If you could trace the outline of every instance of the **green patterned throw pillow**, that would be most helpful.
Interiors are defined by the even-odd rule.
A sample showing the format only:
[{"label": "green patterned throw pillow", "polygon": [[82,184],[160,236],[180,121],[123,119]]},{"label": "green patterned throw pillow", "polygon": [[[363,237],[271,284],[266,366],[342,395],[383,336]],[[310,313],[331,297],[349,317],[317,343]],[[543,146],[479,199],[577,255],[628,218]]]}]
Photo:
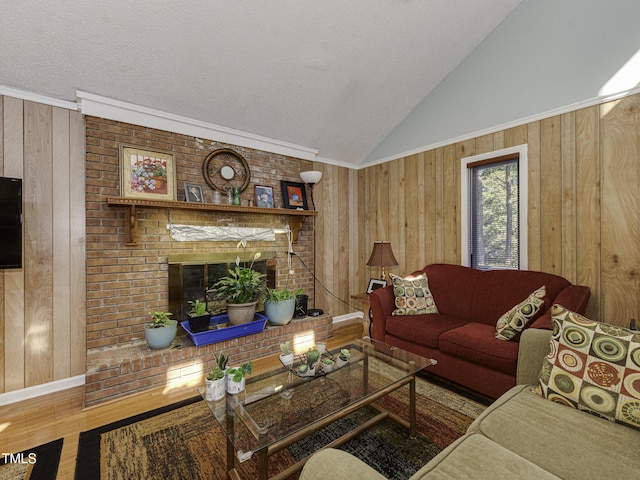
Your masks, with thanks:
[{"label": "green patterned throw pillow", "polygon": [[426,274],[422,274],[403,278],[390,273],[394,291],[396,308],[391,315],[437,314],[438,310],[428,285],[428,280]]},{"label": "green patterned throw pillow", "polygon": [[537,393],[550,400],[595,414],[606,419],[631,426],[640,430],[640,333],[626,329],[590,320],[559,305],[553,305],[552,310],[553,332],[550,344],[550,352],[543,362]]},{"label": "green patterned throw pillow", "polygon": [[497,320],[495,338],[502,340],[510,340],[518,337],[518,335],[533,318],[537,314],[544,302],[543,298],[547,293],[544,285],[529,295],[526,299],[512,308]]}]

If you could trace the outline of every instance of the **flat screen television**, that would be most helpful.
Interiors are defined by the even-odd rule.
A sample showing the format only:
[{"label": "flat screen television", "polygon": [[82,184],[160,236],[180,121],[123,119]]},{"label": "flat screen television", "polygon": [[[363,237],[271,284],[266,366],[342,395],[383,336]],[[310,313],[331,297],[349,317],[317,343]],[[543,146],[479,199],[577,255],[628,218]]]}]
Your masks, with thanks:
[{"label": "flat screen television", "polygon": [[22,180],[14,178],[0,177],[0,269],[17,268],[22,268]]}]

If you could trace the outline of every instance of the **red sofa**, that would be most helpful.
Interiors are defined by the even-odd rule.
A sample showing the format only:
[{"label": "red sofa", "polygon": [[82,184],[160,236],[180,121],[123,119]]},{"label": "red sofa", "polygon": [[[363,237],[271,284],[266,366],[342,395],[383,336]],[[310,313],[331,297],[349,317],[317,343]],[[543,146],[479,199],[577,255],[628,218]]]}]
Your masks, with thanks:
[{"label": "red sofa", "polygon": [[504,341],[495,338],[496,323],[500,316],[525,299],[535,290],[544,285],[546,289],[546,298],[539,314],[526,328],[552,329],[550,307],[556,303],[584,315],[590,295],[589,287],[576,285],[557,275],[534,271],[502,270],[482,271],[463,266],[446,264],[431,264],[414,274],[426,273],[430,289],[439,313],[401,316],[391,316],[396,304],[392,285],[375,290],[369,295],[373,320],[373,335],[375,339],[438,361],[437,365],[428,368],[429,372],[493,398],[497,398],[516,384],[516,370],[519,340]]}]

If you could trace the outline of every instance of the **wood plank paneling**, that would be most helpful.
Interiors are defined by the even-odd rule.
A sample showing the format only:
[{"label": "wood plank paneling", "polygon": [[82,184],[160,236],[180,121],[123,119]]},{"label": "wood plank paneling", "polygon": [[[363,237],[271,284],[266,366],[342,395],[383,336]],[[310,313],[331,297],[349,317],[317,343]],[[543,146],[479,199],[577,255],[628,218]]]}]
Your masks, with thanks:
[{"label": "wood plank paneling", "polygon": [[538,271],[542,270],[541,240],[542,236],[541,229],[541,163],[540,122],[535,122],[528,125],[527,133],[528,183],[528,269]]},{"label": "wood plank paneling", "polygon": [[590,318],[602,318],[600,310],[601,282],[601,253],[600,249],[601,241],[601,190],[600,173],[601,169],[600,154],[600,137],[599,106],[576,111],[576,217],[577,283],[590,286],[592,292],[586,314]]},{"label": "wood plank paneling", "polygon": [[562,197],[561,201],[562,211],[562,238],[561,242],[562,250],[562,275],[568,280],[575,284],[577,277],[577,263],[576,201],[576,185],[575,112],[562,115],[561,120],[561,158],[562,180]]},{"label": "wood plank paneling", "polygon": [[639,155],[640,107],[638,96],[625,98],[602,106],[602,197],[603,201],[602,216],[602,305],[603,320],[612,323],[627,325],[631,318],[638,318],[638,273],[640,269],[638,242],[640,235],[640,226],[638,220],[640,169]]},{"label": "wood plank paneling", "polygon": [[[12,391],[25,387],[25,298],[24,291],[25,283],[24,266],[25,262],[24,255],[25,248],[23,243],[23,269],[5,270],[5,288],[4,292],[5,308],[5,339],[4,344],[5,366],[5,380],[4,391]],[[23,101],[9,97],[4,97],[4,175],[15,178],[24,178],[24,124]],[[23,214],[25,207],[23,201]]]},{"label": "wood plank paneling", "polygon": [[562,183],[560,131],[560,117],[552,117],[541,121],[541,169],[543,181],[541,183],[541,266],[543,271],[560,275],[562,274],[562,250],[561,246],[562,236],[562,204],[561,187]]},{"label": "wood plank paneling", "polygon": [[0,291],[3,319],[3,357],[1,394],[85,373],[86,343],[85,198],[84,184],[85,144],[84,120],[80,113],[8,97],[0,97],[2,106],[1,136],[2,140],[3,175],[23,179],[23,214],[24,242],[23,269],[4,270],[4,289]]}]

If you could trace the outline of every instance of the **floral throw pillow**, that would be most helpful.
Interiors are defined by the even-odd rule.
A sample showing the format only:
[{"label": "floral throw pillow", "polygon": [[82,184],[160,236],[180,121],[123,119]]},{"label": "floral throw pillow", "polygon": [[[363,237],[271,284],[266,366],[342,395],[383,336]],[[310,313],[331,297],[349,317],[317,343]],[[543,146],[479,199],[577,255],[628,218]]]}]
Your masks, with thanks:
[{"label": "floral throw pillow", "polygon": [[496,325],[496,329],[495,338],[508,341],[517,338],[525,327],[535,316],[539,311],[544,302],[544,297],[547,293],[544,285],[529,295],[525,300],[515,306],[499,318]]},{"label": "floral throw pillow", "polygon": [[416,276],[400,277],[393,274],[389,274],[392,281],[396,308],[391,315],[437,314],[438,310],[428,285],[428,280],[426,274],[421,274]]},{"label": "floral throw pillow", "polygon": [[635,331],[590,320],[559,305],[553,305],[552,310],[553,332],[550,342],[550,352],[543,362],[537,393],[550,400],[575,408],[586,411],[606,419],[640,429],[640,334]]}]

